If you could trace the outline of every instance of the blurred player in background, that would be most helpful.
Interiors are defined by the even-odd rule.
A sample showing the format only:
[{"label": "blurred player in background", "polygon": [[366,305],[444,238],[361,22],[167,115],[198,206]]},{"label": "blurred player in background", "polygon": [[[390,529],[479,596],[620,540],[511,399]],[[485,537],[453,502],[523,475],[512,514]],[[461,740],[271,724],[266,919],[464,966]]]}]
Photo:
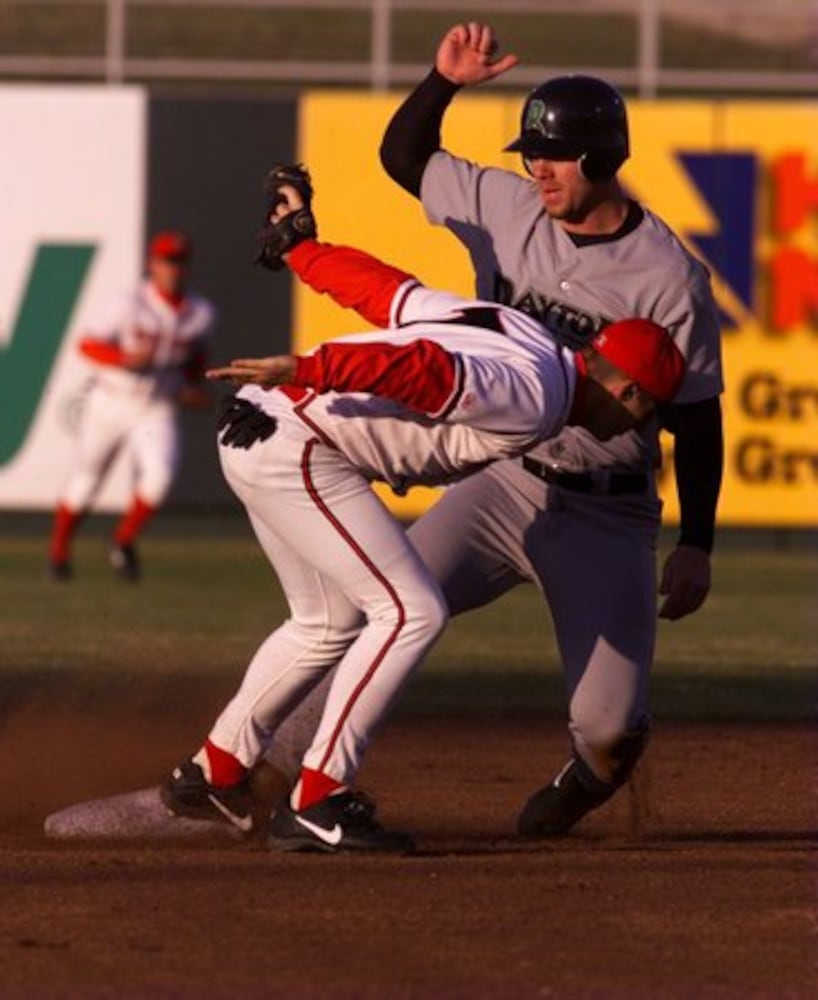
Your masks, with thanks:
[{"label": "blurred player in background", "polygon": [[115,296],[91,323],[79,343],[79,350],[94,367],[93,383],[84,403],[76,463],[55,511],[47,566],[51,579],[64,582],[72,577],[71,542],[118,454],[126,452],[132,464],[133,488],[130,503],[114,530],[108,551],[112,569],[125,580],[137,581],[141,573],[135,540],[165,499],[173,481],[180,454],[178,406],[207,406],[210,398],[203,377],[216,312],[210,302],[187,290],[192,249],[190,237],[178,231],[161,231],[150,240],[147,257],[147,273],[136,289]]}]

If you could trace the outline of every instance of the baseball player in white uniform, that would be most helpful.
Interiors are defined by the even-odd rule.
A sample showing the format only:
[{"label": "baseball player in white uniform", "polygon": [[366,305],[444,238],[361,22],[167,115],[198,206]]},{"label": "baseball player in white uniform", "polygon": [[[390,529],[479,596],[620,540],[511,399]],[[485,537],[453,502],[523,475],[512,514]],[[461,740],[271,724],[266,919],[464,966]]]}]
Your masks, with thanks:
[{"label": "baseball player in white uniform", "polygon": [[48,570],[53,580],[66,581],[72,577],[71,542],[116,456],[125,449],[132,464],[133,492],[130,504],[115,528],[108,552],[113,570],[125,580],[136,581],[141,573],[135,542],[141,531],[165,499],[178,465],[180,450],[177,406],[205,406],[210,402],[203,376],[215,318],[214,306],[198,294],[187,291],[192,245],[187,234],[164,230],[153,237],[148,247],[146,276],[136,289],[115,296],[91,322],[78,347],[93,367],[93,383],[84,403],[77,460],[55,511],[49,553]]},{"label": "baseball player in white uniform", "polygon": [[[396,521],[369,487],[377,479],[401,493],[413,485],[452,482],[499,459],[519,454],[576,420],[604,438],[645,421],[657,401],[673,398],[684,373],[684,361],[666,331],[648,320],[624,320],[606,327],[581,354],[555,344],[538,321],[510,307],[426,289],[411,276],[358,251],[304,239],[303,212],[281,247],[292,270],[315,290],[327,292],[384,330],[332,340],[307,356],[238,360],[209,374],[248,384],[228,405],[221,420],[220,457],[227,480],[245,506],[261,547],[274,567],[289,602],[291,617],[265,640],[252,659],[239,691],[219,716],[201,750],[175,770],[161,791],[167,807],[178,815],[225,818],[248,831],[253,825],[247,775],[264,753],[280,721],[337,664],[317,731],[307,751],[291,799],[274,811],[269,844],[280,849],[404,851],[413,847],[409,835],[385,829],[374,819],[374,806],[353,789],[366,746],[400,689],[445,625],[448,612],[440,588]],[[301,206],[297,193],[287,186],[274,223],[288,224]]]},{"label": "baseball player in white uniform", "polygon": [[[642,428],[600,441],[575,424],[519,459],[499,462],[454,486],[409,529],[409,539],[443,590],[450,615],[482,606],[523,582],[535,583],[548,603],[563,664],[569,711],[570,755],[563,769],[525,803],[517,829],[525,837],[562,837],[627,781],[646,745],[649,730],[648,681],[654,654],[657,610],[655,551],[662,510],[655,486],[660,425],[674,434],[674,462],[681,512],[680,540],[663,567],[658,588],[664,598],[657,614],[673,621],[697,610],[710,588],[710,560],[723,460],[720,396],[723,388],[719,320],[707,272],[660,218],[627,196],[615,176],[630,152],[626,107],[619,93],[603,80],[584,76],[555,77],[533,91],[524,104],[519,136],[506,149],[521,154],[529,177],[476,165],[441,149],[440,128],[447,107],[461,87],[488,81],[517,64],[515,55],[496,56],[496,35],[488,24],[457,24],[441,40],[433,70],[404,101],[387,127],[380,154],[387,173],[421,202],[432,223],[447,225],[471,253],[479,297],[511,304],[539,318],[558,343],[578,346],[593,339],[605,324],[629,316],[649,317],[668,329],[687,360],[687,374],[676,398]],[[297,756],[312,732],[323,695],[321,686],[281,727],[268,759],[283,783],[294,781]],[[542,765],[533,761],[532,780]]]}]

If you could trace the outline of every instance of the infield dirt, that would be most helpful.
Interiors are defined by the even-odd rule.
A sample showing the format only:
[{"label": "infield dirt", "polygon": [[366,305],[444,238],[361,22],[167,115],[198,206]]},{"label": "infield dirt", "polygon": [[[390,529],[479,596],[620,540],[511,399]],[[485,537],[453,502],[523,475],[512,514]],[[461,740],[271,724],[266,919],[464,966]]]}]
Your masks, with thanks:
[{"label": "infield dirt", "polygon": [[377,800],[383,821],[416,831],[422,849],[413,857],[281,856],[244,844],[54,842],[41,833],[45,815],[70,803],[154,784],[198,739],[222,693],[203,688],[185,693],[114,701],[101,695],[20,704],[0,727],[0,880],[0,997],[6,998],[442,998],[812,998],[818,973],[816,734],[801,724],[659,725],[637,781],[564,840],[541,844],[520,843],[513,835],[515,815],[526,796],[560,765],[566,751],[564,727],[557,721],[395,719],[369,753],[362,784]]}]

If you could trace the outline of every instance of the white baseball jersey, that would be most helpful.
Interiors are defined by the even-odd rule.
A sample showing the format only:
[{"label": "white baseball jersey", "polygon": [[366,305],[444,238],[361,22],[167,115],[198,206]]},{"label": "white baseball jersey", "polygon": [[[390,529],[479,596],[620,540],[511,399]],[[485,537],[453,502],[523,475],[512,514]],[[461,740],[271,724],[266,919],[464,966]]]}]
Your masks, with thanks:
[{"label": "white baseball jersey", "polygon": [[306,241],[293,250],[287,263],[304,281],[388,330],[336,339],[298,360],[293,383],[269,391],[249,385],[240,392],[278,419],[274,435],[245,449],[222,442],[219,452],[226,479],[245,506],[261,545],[276,570],[290,608],[290,618],[260,645],[235,696],[216,721],[208,739],[247,767],[256,761],[280,719],[337,663],[324,715],[303,763],[305,770],[341,784],[352,783],[372,732],[401,686],[443,628],[447,614],[442,594],[404,531],[371,490],[368,480],[381,479],[400,491],[414,483],[438,483],[461,476],[498,458],[515,454],[563,426],[573,398],[576,375],[572,351],[557,347],[537,321],[507,307],[428,290],[409,276],[358,251]]},{"label": "white baseball jersey", "polygon": [[[484,168],[440,150],[430,158],[422,178],[421,199],[430,222],[451,226],[470,252],[475,270],[478,296],[508,303],[539,318],[557,342],[577,347],[593,338],[606,323],[634,316],[650,319],[667,328],[685,357],[688,373],[674,402],[691,403],[719,396],[723,388],[718,317],[705,267],[691,255],[660,219],[644,208],[632,231],[612,239],[579,246],[546,212],[536,186],[523,177],[505,170]],[[558,461],[562,468],[579,471],[599,467],[624,469],[653,467],[659,462],[658,423],[654,417],[644,427],[602,442],[581,427],[567,426],[557,438],[534,452],[546,462]]]},{"label": "white baseball jersey", "polygon": [[[88,509],[116,453],[127,447],[134,465],[134,488],[141,499],[158,507],[168,493],[178,464],[180,452],[176,394],[189,377],[198,377],[206,344],[212,332],[216,312],[210,303],[193,293],[186,296],[178,307],[165,300],[151,282],[145,279],[135,290],[114,296],[84,330],[86,335],[79,345],[84,356],[95,364],[93,382],[84,404],[78,456],[60,500],[75,512]],[[132,371],[122,366],[123,354],[148,348],[152,358],[142,371]]]},{"label": "white baseball jersey", "polygon": [[[368,278],[377,287],[395,288],[389,308],[389,330],[343,337],[317,348],[309,364],[310,378],[301,384],[344,390],[300,393],[246,387],[240,393],[280,419],[293,416],[343,453],[367,478],[384,481],[400,492],[415,484],[436,484],[454,480],[496,459],[519,454],[537,442],[558,432],[568,416],[576,378],[573,351],[557,347],[539,322],[511,308],[429,289],[385,264]],[[360,284],[360,274],[344,275],[344,265],[361,260],[360,252],[322,244],[302,245],[301,255],[316,257],[336,288],[350,281]],[[367,260],[371,272],[376,262]]]},{"label": "white baseball jersey", "polygon": [[[115,351],[129,352],[150,348],[152,358],[149,365],[143,372],[130,371],[114,363],[99,363],[96,379],[110,391],[147,398],[172,400],[185,380],[185,369],[203,348],[212,331],[215,316],[213,306],[203,298],[192,293],[185,296],[179,307],[166,300],[147,278],[134,290],[116,296],[105,305],[98,316],[92,319],[86,330],[92,341],[108,345]],[[84,353],[94,359],[93,349],[84,348]]]}]

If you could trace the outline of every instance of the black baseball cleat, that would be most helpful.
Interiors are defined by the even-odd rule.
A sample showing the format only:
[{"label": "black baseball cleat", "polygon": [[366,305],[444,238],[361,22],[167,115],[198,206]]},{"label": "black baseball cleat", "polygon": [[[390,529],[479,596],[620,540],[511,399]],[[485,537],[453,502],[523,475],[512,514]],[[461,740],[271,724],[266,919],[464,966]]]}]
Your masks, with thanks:
[{"label": "black baseball cleat", "polygon": [[51,559],[48,563],[46,569],[48,578],[52,581],[62,583],[70,581],[73,576],[73,569],[70,561]]},{"label": "black baseball cleat", "polygon": [[269,828],[268,847],[283,851],[307,851],[331,853],[350,852],[412,853],[416,846],[411,835],[405,832],[385,830],[374,818],[375,804],[359,793],[348,791],[332,795],[305,809],[296,811],[286,802],[279,806],[273,814]]},{"label": "black baseball cleat", "polygon": [[131,582],[137,582],[141,576],[141,567],[139,557],[133,544],[123,544],[113,543],[109,549],[109,562],[114,572],[124,580]]},{"label": "black baseball cleat", "polygon": [[574,757],[552,783],[541,789],[529,799],[518,818],[517,831],[520,836],[535,839],[545,839],[564,835],[589,812],[600,806],[612,796],[618,786],[604,783],[594,776],[588,767]]},{"label": "black baseball cleat", "polygon": [[235,827],[248,836],[254,832],[254,801],[249,788],[249,779],[229,788],[220,788],[210,785],[206,780],[200,766],[190,759],[175,768],[168,780],[159,788],[160,797],[166,808],[176,816],[227,823]]}]

